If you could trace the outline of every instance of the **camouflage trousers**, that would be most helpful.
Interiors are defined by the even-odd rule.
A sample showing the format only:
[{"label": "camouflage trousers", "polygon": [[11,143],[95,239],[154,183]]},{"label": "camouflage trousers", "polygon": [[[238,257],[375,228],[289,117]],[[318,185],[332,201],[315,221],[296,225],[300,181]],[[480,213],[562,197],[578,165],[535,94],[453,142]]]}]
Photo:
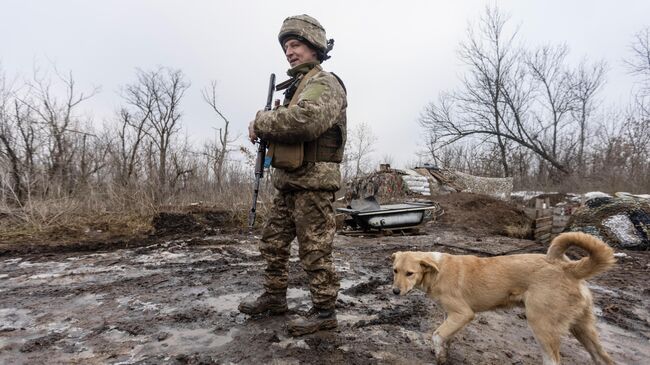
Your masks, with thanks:
[{"label": "camouflage trousers", "polygon": [[305,191],[283,192],[278,191],[274,198],[273,205],[273,210],[264,227],[260,247],[260,251],[267,264],[265,272],[265,288],[267,292],[285,295],[288,284],[288,266],[291,242],[297,237],[299,246],[299,255],[302,266],[308,275],[311,296],[314,307],[324,309],[329,309],[334,307],[339,287],[339,281],[334,268],[332,257],[333,239],[336,227],[334,209],[332,205],[334,193],[326,191]]}]

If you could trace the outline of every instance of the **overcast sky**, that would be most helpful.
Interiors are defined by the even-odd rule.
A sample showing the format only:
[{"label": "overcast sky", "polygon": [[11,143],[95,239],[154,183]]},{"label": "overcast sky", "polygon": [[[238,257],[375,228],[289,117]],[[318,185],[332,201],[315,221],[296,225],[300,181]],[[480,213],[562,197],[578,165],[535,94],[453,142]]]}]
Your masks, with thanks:
[{"label": "overcast sky", "polygon": [[[348,90],[348,122],[350,127],[362,122],[368,123],[378,138],[374,158],[390,156],[399,167],[416,160],[415,152],[422,149],[422,131],[416,121],[425,104],[436,99],[439,92],[456,88],[463,68],[457,57],[458,44],[465,38],[468,24],[477,20],[492,1],[467,0],[445,1],[287,1],[241,0],[237,1],[201,0],[170,1],[154,0],[56,0],[0,0],[0,67],[9,78],[30,76],[35,64],[47,69],[52,62],[62,72],[70,71],[81,88],[88,90],[100,85],[102,91],[85,104],[84,113],[92,116],[96,124],[110,119],[122,102],[119,96],[120,87],[134,81],[136,68],[151,70],[160,66],[181,69],[192,84],[183,101],[184,131],[196,146],[214,134],[218,121],[201,98],[200,90],[214,80],[218,82],[218,103],[240,137],[239,143],[245,144],[246,127],[256,111],[264,106],[269,73],[277,73],[279,82],[286,78],[287,64],[277,40],[277,34],[284,17],[305,13],[315,17],[325,26],[328,37],[336,40],[331,59],[324,63],[325,69],[336,72],[345,82]],[[635,33],[650,25],[650,0],[608,0],[511,0],[497,2],[499,9],[510,16],[510,26],[520,26],[520,38],[528,46],[566,43],[571,50],[570,59],[576,62],[585,56],[592,60],[604,59],[609,65],[606,85],[601,95],[607,104],[624,104],[634,83],[622,65],[622,59],[630,54],[629,46]]]}]

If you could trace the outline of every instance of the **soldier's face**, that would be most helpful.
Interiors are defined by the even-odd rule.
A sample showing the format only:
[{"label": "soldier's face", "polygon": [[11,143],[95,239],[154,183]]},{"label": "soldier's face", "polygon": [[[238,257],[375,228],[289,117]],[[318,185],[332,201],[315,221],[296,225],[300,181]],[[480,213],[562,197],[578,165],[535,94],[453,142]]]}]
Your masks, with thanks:
[{"label": "soldier's face", "polygon": [[285,42],[284,46],[286,58],[289,63],[291,67],[294,67],[307,62],[317,61],[317,55],[315,51],[304,43],[296,39],[290,39]]}]

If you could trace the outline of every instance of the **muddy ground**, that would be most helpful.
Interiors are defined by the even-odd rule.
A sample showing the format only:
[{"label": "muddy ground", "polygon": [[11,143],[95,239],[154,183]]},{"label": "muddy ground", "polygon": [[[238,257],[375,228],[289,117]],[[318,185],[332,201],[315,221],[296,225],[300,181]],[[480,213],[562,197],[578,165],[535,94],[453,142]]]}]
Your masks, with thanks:
[{"label": "muddy ground", "polygon": [[[102,363],[115,364],[420,364],[433,363],[430,347],[430,333],[443,321],[443,313],[436,303],[419,293],[397,298],[389,291],[392,278],[389,255],[396,250],[420,250],[483,255],[544,251],[544,247],[531,241],[497,236],[488,229],[473,230],[448,217],[423,228],[422,235],[362,236],[337,235],[335,239],[335,264],[341,278],[341,290],[337,301],[339,329],[296,338],[287,336],[286,322],[292,315],[251,317],[237,312],[238,302],[250,293],[261,292],[263,262],[257,250],[255,237],[234,233],[151,239],[145,242],[117,246],[91,245],[92,250],[66,250],[54,247],[40,253],[32,253],[6,248],[0,258],[0,364]],[[618,264],[613,270],[589,281],[594,295],[599,329],[605,348],[619,364],[650,364],[650,252],[618,250]],[[450,364],[541,364],[541,356],[521,308],[478,314],[475,320],[457,335],[450,348]],[[310,303],[306,277],[294,251],[290,266],[289,306],[294,314],[308,309]],[[590,364],[588,354],[573,338],[565,337],[561,351],[564,364]],[[446,214],[454,215],[454,208],[448,205]]]}]

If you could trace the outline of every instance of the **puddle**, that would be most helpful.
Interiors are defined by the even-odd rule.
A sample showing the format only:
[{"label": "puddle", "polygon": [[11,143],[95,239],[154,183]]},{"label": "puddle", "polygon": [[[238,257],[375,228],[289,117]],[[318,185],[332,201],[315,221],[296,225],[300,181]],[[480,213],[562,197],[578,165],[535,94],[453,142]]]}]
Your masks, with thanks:
[{"label": "puddle", "polygon": [[22,261],[22,258],[15,258],[13,259],[9,259],[4,261],[4,264],[7,265],[13,265],[18,263]]},{"label": "puddle", "polygon": [[608,289],[601,286],[589,283],[588,288],[593,291],[605,294],[609,296],[617,297],[621,297],[617,291]]},{"label": "puddle", "polygon": [[611,325],[600,320],[597,324],[598,330],[602,344],[609,353],[624,353],[628,359],[634,360],[630,363],[642,364],[644,359],[650,358],[650,348],[648,345],[648,341],[619,327]]},{"label": "puddle", "polygon": [[310,298],[310,293],[308,290],[300,288],[289,288],[287,291],[287,298],[290,299],[306,298]]},{"label": "puddle", "polygon": [[197,351],[201,351],[202,349],[219,347],[230,343],[239,330],[235,328],[231,328],[227,333],[219,335],[215,334],[212,329],[207,328],[189,329],[184,329],[164,328],[163,331],[169,333],[170,335],[167,339],[161,342],[169,345],[171,349],[182,349],[182,352]]},{"label": "puddle", "polygon": [[[28,310],[12,308],[2,308],[0,311],[0,333],[8,332],[19,329],[33,326],[33,318]],[[0,345],[2,342],[2,336],[0,336]]]},{"label": "puddle", "polygon": [[[163,327],[160,331],[167,333],[168,337],[162,341],[155,340],[135,345],[130,352],[127,359],[121,359],[113,364],[131,364],[155,357],[158,355],[164,355],[166,359],[181,354],[201,353],[208,349],[212,351],[233,341],[234,336],[240,331],[234,327],[224,334],[215,334],[212,329],[207,328],[187,329],[182,329]],[[124,332],[118,331],[114,331],[110,340],[123,341]]]},{"label": "puddle", "polygon": [[139,311],[161,311],[161,304],[159,303],[145,302],[135,299],[128,297],[122,297],[115,300],[118,303],[118,307],[126,307],[129,309]]},{"label": "puddle", "polygon": [[250,294],[249,292],[244,292],[242,293],[236,293],[219,296],[215,297],[205,298],[202,302],[210,307],[214,308],[216,311],[221,313],[226,312],[231,312],[237,310],[238,305],[244,298]]},{"label": "puddle", "polygon": [[[211,307],[220,313],[237,311],[240,302],[245,298],[251,294],[251,292],[241,292],[237,293],[228,294],[215,297],[205,298],[202,302]],[[308,290],[297,288],[289,288],[287,291],[287,299],[309,299],[310,294]]]},{"label": "puddle", "polygon": [[360,315],[348,314],[338,314],[337,312],[337,318],[339,322],[349,323],[353,324],[362,320],[369,321],[367,320],[372,320],[377,318],[377,315],[366,315],[358,314]]},{"label": "puddle", "polygon": [[72,305],[77,306],[90,306],[95,307],[99,306],[104,303],[102,301],[106,294],[87,294],[80,296],[75,296],[72,300]]},{"label": "puddle", "polygon": [[132,261],[137,263],[153,265],[157,265],[157,266],[169,263],[186,263],[188,255],[183,253],[174,253],[167,251],[158,252],[151,254],[145,254],[139,255]]}]

